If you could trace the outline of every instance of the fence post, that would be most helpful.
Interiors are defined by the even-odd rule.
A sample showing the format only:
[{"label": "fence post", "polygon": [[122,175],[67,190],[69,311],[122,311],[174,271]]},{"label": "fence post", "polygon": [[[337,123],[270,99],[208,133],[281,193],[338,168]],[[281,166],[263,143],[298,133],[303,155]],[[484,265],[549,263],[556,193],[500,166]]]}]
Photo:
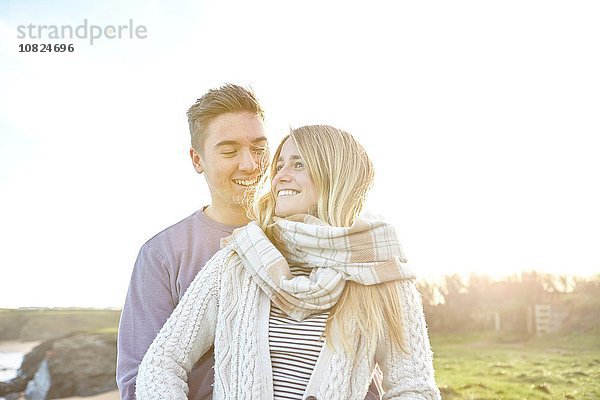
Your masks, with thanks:
[{"label": "fence post", "polygon": [[500,314],[497,310],[494,315],[494,321],[495,331],[500,331],[501,329],[501,321]]},{"label": "fence post", "polygon": [[551,311],[551,305],[537,305],[537,303],[534,307],[535,319],[535,325],[536,335],[540,336],[544,333],[548,333],[550,329]]},{"label": "fence post", "polygon": [[527,314],[526,321],[527,331],[528,335],[532,335],[534,332],[534,317],[533,306],[529,305],[527,308]]}]

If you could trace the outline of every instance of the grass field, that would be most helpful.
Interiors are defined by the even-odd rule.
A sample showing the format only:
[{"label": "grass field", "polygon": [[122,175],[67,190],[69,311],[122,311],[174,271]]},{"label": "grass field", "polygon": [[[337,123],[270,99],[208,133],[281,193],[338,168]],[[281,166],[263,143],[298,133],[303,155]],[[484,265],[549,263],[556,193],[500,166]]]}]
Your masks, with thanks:
[{"label": "grass field", "polygon": [[120,310],[67,309],[20,309],[16,310],[0,309],[0,340],[21,340],[25,341],[40,340],[65,336],[76,331],[85,331],[118,326]]},{"label": "grass field", "polygon": [[436,374],[436,380],[445,400],[474,399],[528,399],[576,399],[595,400],[600,399],[600,335],[572,335],[568,336],[550,335],[525,341],[511,341],[496,334],[478,334],[465,336],[450,335],[446,336],[432,335]]}]

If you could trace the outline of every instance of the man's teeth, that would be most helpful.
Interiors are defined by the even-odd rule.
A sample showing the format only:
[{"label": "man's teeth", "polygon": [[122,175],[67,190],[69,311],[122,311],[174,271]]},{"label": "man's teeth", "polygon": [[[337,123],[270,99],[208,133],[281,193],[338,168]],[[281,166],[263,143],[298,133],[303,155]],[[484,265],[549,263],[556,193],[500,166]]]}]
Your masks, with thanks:
[{"label": "man's teeth", "polygon": [[285,196],[295,195],[299,193],[298,191],[294,190],[282,190],[278,192],[278,197]]},{"label": "man's teeth", "polygon": [[240,180],[234,179],[233,181],[237,184],[245,186],[249,186],[254,185],[258,182],[259,178],[258,177],[251,180]]}]

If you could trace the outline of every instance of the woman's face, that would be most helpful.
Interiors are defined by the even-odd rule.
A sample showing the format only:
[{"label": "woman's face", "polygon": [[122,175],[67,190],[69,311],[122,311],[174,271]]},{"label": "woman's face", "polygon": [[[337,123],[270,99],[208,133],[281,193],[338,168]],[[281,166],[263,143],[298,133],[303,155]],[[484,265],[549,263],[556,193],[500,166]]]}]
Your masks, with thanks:
[{"label": "woman's face", "polygon": [[295,214],[306,213],[317,204],[317,192],[305,164],[304,160],[300,156],[296,144],[292,138],[288,138],[282,147],[279,158],[275,160],[277,173],[273,179],[272,185],[276,196],[275,215],[279,217],[287,217]]}]

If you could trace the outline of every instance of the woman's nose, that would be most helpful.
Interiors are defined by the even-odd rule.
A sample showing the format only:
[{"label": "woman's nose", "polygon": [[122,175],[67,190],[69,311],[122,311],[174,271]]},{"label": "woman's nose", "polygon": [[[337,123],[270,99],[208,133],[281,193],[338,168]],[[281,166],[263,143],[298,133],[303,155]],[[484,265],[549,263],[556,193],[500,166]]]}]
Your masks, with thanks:
[{"label": "woman's nose", "polygon": [[276,182],[283,181],[287,182],[290,181],[291,177],[286,168],[282,168],[282,169],[278,171],[273,180]]}]

